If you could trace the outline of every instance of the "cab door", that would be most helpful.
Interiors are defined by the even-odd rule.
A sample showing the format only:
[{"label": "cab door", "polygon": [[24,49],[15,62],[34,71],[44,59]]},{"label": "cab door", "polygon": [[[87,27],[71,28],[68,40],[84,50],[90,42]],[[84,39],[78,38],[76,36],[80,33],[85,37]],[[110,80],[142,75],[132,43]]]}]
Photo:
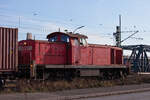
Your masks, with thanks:
[{"label": "cab door", "polygon": [[80,46],[79,42],[77,38],[72,38],[71,41],[71,57],[70,61],[71,59],[71,64],[75,64],[75,65],[79,64],[80,58]]}]

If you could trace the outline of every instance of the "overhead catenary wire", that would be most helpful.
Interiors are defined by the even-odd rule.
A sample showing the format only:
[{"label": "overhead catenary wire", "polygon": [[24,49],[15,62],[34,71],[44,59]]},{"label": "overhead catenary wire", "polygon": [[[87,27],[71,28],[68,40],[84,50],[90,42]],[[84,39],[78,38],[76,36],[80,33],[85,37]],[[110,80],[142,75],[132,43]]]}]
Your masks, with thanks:
[{"label": "overhead catenary wire", "polygon": [[[20,20],[25,19],[30,21],[30,20],[34,21],[43,22],[41,23],[45,22],[49,23],[47,22],[53,23],[57,23],[61,25],[66,25],[71,27],[75,27],[73,28],[78,27],[83,25],[79,24],[78,24],[67,21],[61,21],[63,20],[59,21],[59,19],[53,19],[41,18],[37,18],[31,17],[33,18],[29,17],[21,16],[17,15],[19,16],[8,15],[4,15],[0,14],[0,16],[11,17],[15,17],[13,18],[19,19],[17,18],[21,17]],[[109,29],[113,29],[113,27],[112,26],[108,26],[102,25],[102,28],[106,29],[104,28]],[[90,25],[91,26],[87,25],[85,26],[89,27],[87,26],[92,27],[90,26],[95,27],[97,26],[98,28],[98,25],[92,25],[94,26]],[[18,21],[19,20],[17,20],[17,21]]]},{"label": "overhead catenary wire", "polygon": [[[58,28],[59,26],[61,29],[68,28],[73,29],[74,26],[77,26],[77,24],[69,23],[70,24],[69,26],[67,22],[63,22],[59,21],[51,20],[39,18],[35,18],[35,19],[33,18],[21,16],[12,15],[8,15],[0,14],[1,19],[2,17],[1,21],[3,18],[7,18],[2,22],[6,21],[5,22],[4,24],[0,24],[0,26],[16,27],[19,27],[20,31],[25,30],[23,31],[27,30],[25,31],[29,30],[36,31],[36,33],[47,33],[57,30]],[[35,24],[36,22],[38,23],[40,22],[45,24],[46,23],[53,23],[54,21],[54,25],[55,23],[57,27],[55,29],[51,29],[51,27],[47,27],[43,25],[39,24]],[[103,23],[102,26],[101,26],[103,30],[106,28],[112,29],[114,27],[105,26]],[[144,29],[138,32],[143,33],[150,32],[149,30],[144,30]],[[105,36],[107,33],[111,33],[113,32],[108,32],[108,30],[105,32],[99,33],[102,34]],[[13,19],[17,19],[15,20],[8,20],[12,17]],[[24,19],[29,20],[29,23],[28,21],[24,21]],[[66,25],[66,27],[61,27],[65,25]],[[126,26],[121,26],[124,27],[128,27]],[[131,32],[130,30],[127,32]],[[140,38],[136,38],[134,39],[138,39]],[[124,33],[123,30],[122,33]],[[20,20],[19,18],[20,16]],[[140,40],[142,40],[141,38]]]},{"label": "overhead catenary wire", "polygon": [[122,40],[121,39],[121,43],[128,39],[140,31],[135,31],[135,32],[126,38]]},{"label": "overhead catenary wire", "polygon": [[[41,25],[35,25],[35,24],[34,25],[32,23],[27,23],[27,22],[25,23],[23,22],[23,23],[19,22],[21,24],[23,25],[20,28],[24,28],[24,29],[33,29],[34,30],[35,29],[35,30],[43,30],[44,29],[44,30],[48,30],[48,27],[45,27]],[[7,22],[7,24],[5,23],[4,24],[0,24],[1,26],[18,27],[18,25],[17,24],[18,22],[17,21],[12,22],[10,20],[5,21]],[[146,32],[150,32],[150,30],[139,30],[140,33],[146,33]],[[130,32],[135,32],[135,31],[122,31],[122,33],[130,33]],[[100,34],[107,34],[103,32],[103,33]],[[111,32],[109,32],[109,35]],[[8,24],[8,23],[10,23]],[[107,33],[108,34],[108,32]],[[60,27],[60,26],[59,27]],[[41,29],[40,28],[41,28]]]}]

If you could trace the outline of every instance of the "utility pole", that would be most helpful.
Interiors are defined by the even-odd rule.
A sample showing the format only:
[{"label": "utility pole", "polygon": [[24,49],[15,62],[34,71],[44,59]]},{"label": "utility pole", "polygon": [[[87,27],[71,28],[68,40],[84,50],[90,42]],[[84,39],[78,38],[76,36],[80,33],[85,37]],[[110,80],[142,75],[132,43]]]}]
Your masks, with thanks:
[{"label": "utility pole", "polygon": [[[120,47],[121,47],[121,43],[132,37],[134,35],[140,31],[136,30],[138,31],[121,31],[121,15],[119,15],[119,26],[116,26],[116,31],[117,32],[113,33],[113,35],[115,39],[115,46]],[[132,32],[134,33],[130,35],[126,38],[122,40],[121,39],[121,33],[125,33],[123,32],[127,33],[128,32]],[[138,39],[138,38],[137,37],[137,39]],[[140,38],[139,37],[139,39],[140,39]]]},{"label": "utility pole", "polygon": [[115,44],[117,47],[121,47],[121,15],[119,15],[119,26],[116,26],[116,32],[114,33],[113,34],[115,38]]}]

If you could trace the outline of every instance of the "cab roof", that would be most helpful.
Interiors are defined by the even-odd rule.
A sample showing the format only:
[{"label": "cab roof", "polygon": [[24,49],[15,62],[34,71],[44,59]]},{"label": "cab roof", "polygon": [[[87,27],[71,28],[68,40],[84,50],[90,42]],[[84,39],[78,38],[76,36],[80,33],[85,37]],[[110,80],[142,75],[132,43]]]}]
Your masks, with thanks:
[{"label": "cab roof", "polygon": [[54,32],[52,33],[51,33],[47,35],[47,39],[48,39],[56,35],[61,34],[66,35],[73,38],[89,38],[85,35],[81,34],[78,33],[74,34],[71,32],[67,33],[61,32]]}]

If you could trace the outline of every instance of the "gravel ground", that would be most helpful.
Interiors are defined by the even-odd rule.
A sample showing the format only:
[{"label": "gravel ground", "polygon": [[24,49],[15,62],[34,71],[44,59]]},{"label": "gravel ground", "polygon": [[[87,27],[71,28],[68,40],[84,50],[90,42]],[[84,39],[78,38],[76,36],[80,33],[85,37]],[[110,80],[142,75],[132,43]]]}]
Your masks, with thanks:
[{"label": "gravel ground", "polygon": [[1,100],[66,100],[77,99],[91,97],[102,96],[113,95],[117,94],[130,93],[131,90],[132,93],[138,91],[138,92],[143,91],[147,91],[149,90],[150,92],[150,84],[142,84],[140,85],[134,85],[118,86],[111,87],[97,88],[80,89],[79,89],[63,91],[56,92],[50,93],[24,93],[8,94],[1,94],[0,97]]},{"label": "gravel ground", "polygon": [[[43,93],[45,92],[39,93],[16,93],[8,94],[4,93],[0,94],[0,100],[68,100],[77,99],[93,97],[106,96],[111,95],[124,94],[138,92],[150,91],[150,75],[129,75],[127,79],[125,79],[122,85],[109,87],[92,88],[80,89],[76,89],[60,91],[55,92]],[[137,84],[139,85],[134,85]]]},{"label": "gravel ground", "polygon": [[120,91],[129,90],[141,89],[146,88],[150,88],[150,84],[142,84],[140,85],[133,85],[119,86],[109,87],[95,88],[81,89],[69,90],[65,91],[61,91],[52,93],[52,94],[62,96],[66,96],[81,95],[87,94],[98,93],[104,93]]}]

